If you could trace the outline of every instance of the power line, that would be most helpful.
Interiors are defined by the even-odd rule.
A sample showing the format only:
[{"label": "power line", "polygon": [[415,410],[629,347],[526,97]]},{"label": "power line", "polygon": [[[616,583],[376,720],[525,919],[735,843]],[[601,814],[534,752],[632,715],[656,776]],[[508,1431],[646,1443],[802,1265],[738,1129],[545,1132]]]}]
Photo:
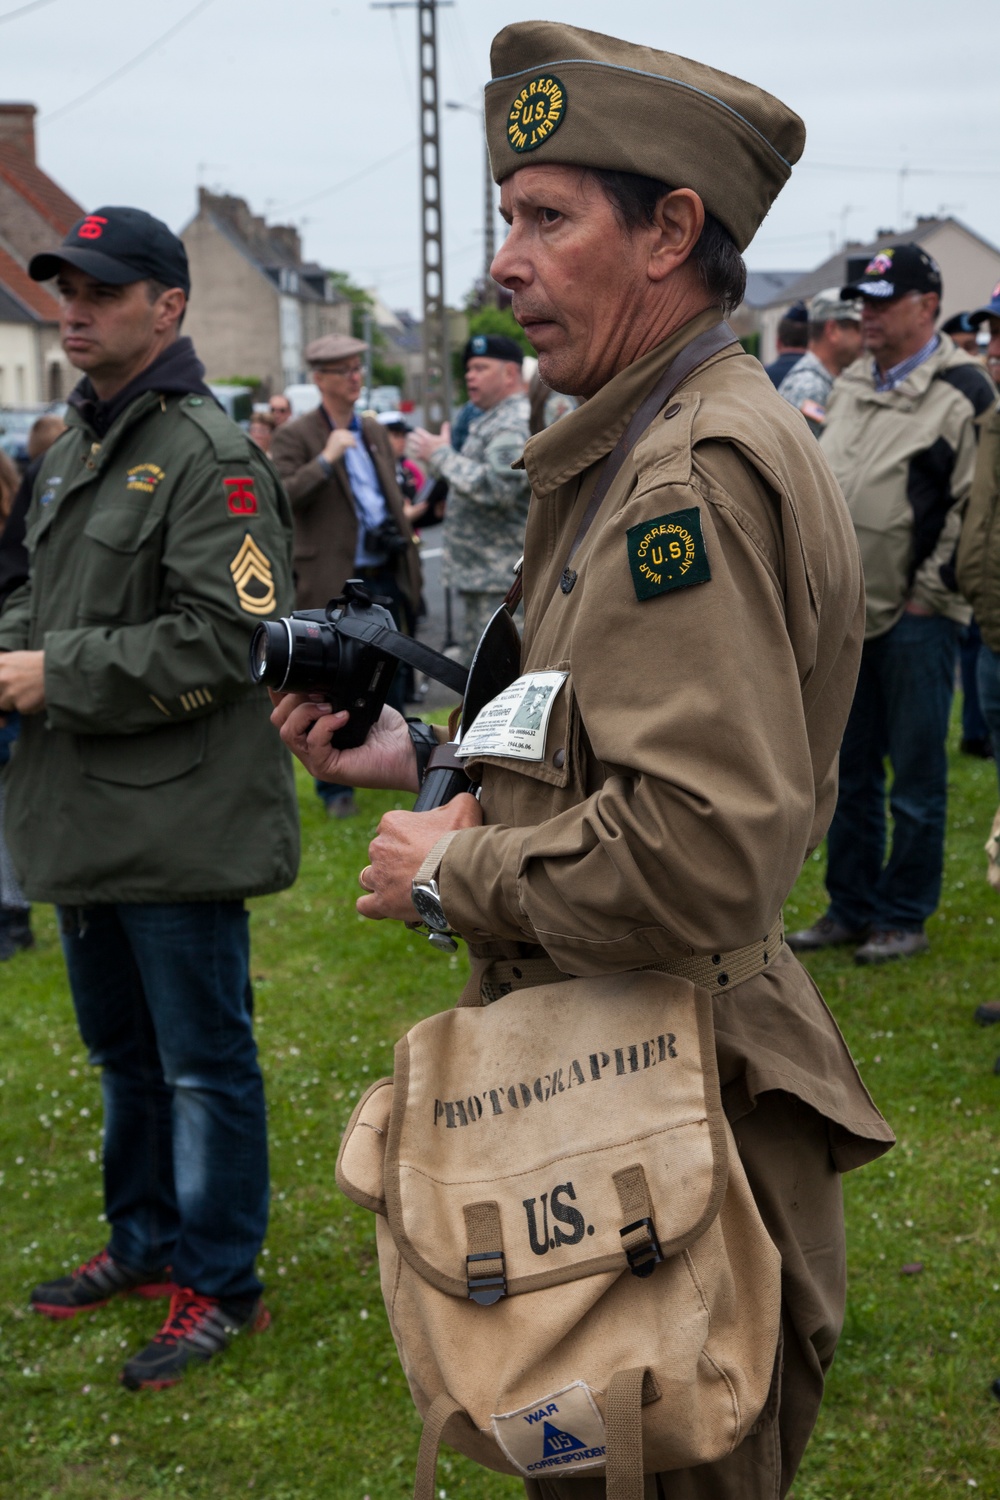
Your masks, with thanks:
[{"label": "power line", "polygon": [[811,161],[801,161],[799,168],[859,174],[887,174],[897,176],[903,171],[908,176],[931,176],[1000,177],[1000,171],[993,169],[913,167],[899,167],[869,164],[857,165],[835,164]]},{"label": "power line", "polygon": [[134,57],[79,96],[57,109],[41,117],[43,122],[50,122],[64,115],[82,103],[92,98],[144,61],[175,35],[199,14],[210,6],[215,0],[200,0],[182,18]]},{"label": "power line", "polygon": [[273,212],[285,213],[307,206],[350,185],[413,149],[418,142],[412,141],[372,163],[368,166],[335,184],[303,199],[277,206]]},{"label": "power line", "polygon": [[52,3],[52,0],[31,0],[31,3],[20,6],[13,10],[0,14],[0,24],[18,17],[48,4]]}]

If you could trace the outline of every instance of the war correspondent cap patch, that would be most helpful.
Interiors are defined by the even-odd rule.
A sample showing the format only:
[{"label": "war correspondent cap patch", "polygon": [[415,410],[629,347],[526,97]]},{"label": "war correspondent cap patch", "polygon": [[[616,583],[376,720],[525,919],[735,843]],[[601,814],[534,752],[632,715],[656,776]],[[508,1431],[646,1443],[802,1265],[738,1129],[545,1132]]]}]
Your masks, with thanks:
[{"label": "war correspondent cap patch", "polygon": [[698,506],[673,512],[629,528],[626,534],[629,562],[637,599],[641,601],[671,590],[703,583],[710,580],[711,576]]},{"label": "war correspondent cap patch", "polygon": [[558,128],[566,114],[566,92],[560,80],[553,75],[543,74],[523,86],[511,104],[507,124],[507,138],[513,150],[521,154],[536,149]]}]

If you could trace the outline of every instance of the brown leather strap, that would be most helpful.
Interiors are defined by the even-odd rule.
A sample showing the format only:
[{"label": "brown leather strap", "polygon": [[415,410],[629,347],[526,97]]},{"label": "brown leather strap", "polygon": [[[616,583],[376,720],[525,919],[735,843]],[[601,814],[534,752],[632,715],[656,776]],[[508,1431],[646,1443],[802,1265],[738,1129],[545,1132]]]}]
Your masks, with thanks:
[{"label": "brown leather strap", "polygon": [[437,1457],[443,1431],[451,1417],[464,1410],[447,1391],[443,1391],[433,1400],[425,1418],[420,1441],[413,1496],[413,1500],[434,1500]]},{"label": "brown leather strap", "polygon": [[427,761],[427,769],[429,770],[443,767],[450,771],[466,771],[464,763],[456,758],[455,753],[456,746],[453,742],[437,743],[431,751]]},{"label": "brown leather strap", "polygon": [[631,450],[677,387],[706,360],[738,341],[729,324],[723,321],[691,340],[671,363],[657,384],[638,408],[605,462],[566,559],[566,568],[570,565],[592,524],[605,497]]}]

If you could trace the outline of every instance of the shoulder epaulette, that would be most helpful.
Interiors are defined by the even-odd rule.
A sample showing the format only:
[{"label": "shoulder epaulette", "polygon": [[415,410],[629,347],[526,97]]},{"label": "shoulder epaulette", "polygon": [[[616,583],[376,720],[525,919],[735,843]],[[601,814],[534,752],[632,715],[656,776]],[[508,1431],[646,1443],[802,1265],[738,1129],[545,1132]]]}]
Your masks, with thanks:
[{"label": "shoulder epaulette", "polygon": [[203,431],[211,444],[218,462],[242,461],[252,456],[250,440],[213,400],[196,395],[185,396],[180,405],[181,411]]}]

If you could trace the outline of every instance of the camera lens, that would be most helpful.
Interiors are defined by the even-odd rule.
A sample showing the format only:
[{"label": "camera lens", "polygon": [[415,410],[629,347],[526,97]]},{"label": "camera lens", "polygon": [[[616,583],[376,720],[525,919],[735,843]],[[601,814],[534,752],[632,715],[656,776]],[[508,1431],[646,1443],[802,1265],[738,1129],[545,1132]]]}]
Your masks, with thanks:
[{"label": "camera lens", "polygon": [[285,684],[290,660],[290,634],[287,620],[261,622],[254,633],[250,648],[250,673],[252,681],[279,689]]}]

